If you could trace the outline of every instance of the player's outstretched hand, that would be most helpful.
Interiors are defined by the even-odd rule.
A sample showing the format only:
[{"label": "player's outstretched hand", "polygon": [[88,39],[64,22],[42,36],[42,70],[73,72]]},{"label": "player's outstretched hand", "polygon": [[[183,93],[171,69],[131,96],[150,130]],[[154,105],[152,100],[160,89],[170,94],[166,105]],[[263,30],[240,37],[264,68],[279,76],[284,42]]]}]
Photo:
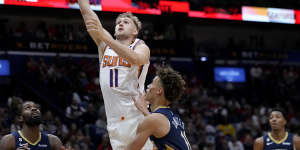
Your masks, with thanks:
[{"label": "player's outstretched hand", "polygon": [[15,150],[30,150],[29,146],[28,148],[28,144],[27,142],[24,146],[20,147],[19,147]]},{"label": "player's outstretched hand", "polygon": [[145,95],[143,95],[143,94],[139,92],[138,98],[136,100],[133,96],[132,98],[135,104],[135,105],[138,109],[139,110],[146,116],[150,114],[150,111],[149,113],[148,108],[149,102],[145,100]]}]

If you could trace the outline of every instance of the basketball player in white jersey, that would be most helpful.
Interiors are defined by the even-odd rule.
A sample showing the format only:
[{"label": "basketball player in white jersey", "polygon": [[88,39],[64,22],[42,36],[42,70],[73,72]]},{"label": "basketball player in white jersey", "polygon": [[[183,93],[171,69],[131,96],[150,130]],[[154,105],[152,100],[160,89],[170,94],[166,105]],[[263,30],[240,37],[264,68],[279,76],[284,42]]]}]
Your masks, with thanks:
[{"label": "basketball player in white jersey", "polygon": [[[135,136],[137,127],[139,123],[143,118],[143,114],[137,110],[131,97],[137,97],[139,92],[144,92],[144,84],[149,64],[150,51],[147,45],[141,40],[136,38],[141,27],[141,23],[138,18],[129,13],[124,13],[119,15],[116,20],[115,35],[116,39],[113,39],[111,35],[104,29],[97,15],[90,9],[89,0],[78,0],[81,12],[88,31],[90,35],[98,47],[100,67],[100,83],[104,101],[107,119],[107,131],[108,129],[111,144],[114,150],[124,150],[126,147]],[[149,139],[143,149],[144,150],[152,150],[153,146]]]}]

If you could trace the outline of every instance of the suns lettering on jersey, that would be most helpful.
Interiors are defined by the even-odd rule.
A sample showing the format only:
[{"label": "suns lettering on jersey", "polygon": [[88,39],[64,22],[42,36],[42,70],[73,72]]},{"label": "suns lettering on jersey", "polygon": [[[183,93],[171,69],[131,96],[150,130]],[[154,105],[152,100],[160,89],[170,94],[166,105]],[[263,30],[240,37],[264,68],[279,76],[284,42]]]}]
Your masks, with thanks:
[{"label": "suns lettering on jersey", "polygon": [[103,63],[102,68],[106,67],[107,66],[111,67],[116,66],[122,66],[130,68],[131,66],[130,62],[129,64],[127,60],[122,58],[118,56],[113,56],[105,55],[103,58]]}]

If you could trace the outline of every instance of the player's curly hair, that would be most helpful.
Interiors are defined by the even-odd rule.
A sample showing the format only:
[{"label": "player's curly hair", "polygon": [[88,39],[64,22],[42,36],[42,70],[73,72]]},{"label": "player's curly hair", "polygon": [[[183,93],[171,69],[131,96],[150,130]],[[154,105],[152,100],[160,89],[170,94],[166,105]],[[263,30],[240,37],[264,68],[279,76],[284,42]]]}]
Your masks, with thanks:
[{"label": "player's curly hair", "polygon": [[159,78],[163,88],[166,99],[171,102],[180,99],[183,94],[185,90],[185,82],[181,75],[170,67],[160,67],[159,69],[158,67],[156,74]]},{"label": "player's curly hair", "polygon": [[140,31],[142,27],[142,23],[141,22],[138,18],[139,17],[134,16],[131,12],[127,12],[125,13],[119,14],[116,20],[118,20],[118,18],[122,18],[127,17],[131,19],[134,23],[136,27],[138,32]]}]

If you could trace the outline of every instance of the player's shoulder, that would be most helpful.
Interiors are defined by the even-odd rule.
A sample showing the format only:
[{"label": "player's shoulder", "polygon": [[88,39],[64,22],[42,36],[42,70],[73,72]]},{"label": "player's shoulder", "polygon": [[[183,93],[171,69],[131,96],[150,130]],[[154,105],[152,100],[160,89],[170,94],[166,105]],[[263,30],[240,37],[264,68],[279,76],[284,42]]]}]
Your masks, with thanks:
[{"label": "player's shoulder", "polygon": [[158,113],[161,114],[165,116],[176,116],[180,117],[180,116],[177,112],[173,110],[168,107],[167,108],[161,107],[163,108],[157,109],[158,110],[154,113]]},{"label": "player's shoulder", "polygon": [[56,145],[60,144],[61,145],[62,144],[60,139],[55,135],[51,134],[47,134],[49,141],[50,145]]},{"label": "player's shoulder", "polygon": [[0,141],[0,149],[5,149],[3,150],[8,149],[14,149],[15,147],[15,138],[13,134],[8,134],[4,136],[3,136],[1,140]]},{"label": "player's shoulder", "polygon": [[143,40],[139,39],[138,40],[135,45],[135,48],[133,49],[141,48],[145,48],[149,49],[149,48],[145,42]]},{"label": "player's shoulder", "polygon": [[50,134],[45,134],[47,135],[49,139],[54,140],[59,140],[59,139],[56,135]]},{"label": "player's shoulder", "polygon": [[61,140],[56,136],[52,134],[47,134],[48,136],[49,141],[50,145],[52,148],[52,149],[57,150],[61,150],[63,145],[62,144]]},{"label": "player's shoulder", "polygon": [[137,38],[136,39],[136,45],[143,44],[145,44],[145,41],[141,39]]},{"label": "player's shoulder", "polygon": [[293,139],[294,143],[299,144],[300,144],[300,137],[299,136],[294,134],[293,137]]},{"label": "player's shoulder", "polygon": [[154,132],[158,131],[157,130],[161,128],[169,125],[168,120],[163,114],[155,113],[151,113],[153,114],[148,115],[143,119],[139,125],[140,128],[145,129],[152,130]]},{"label": "player's shoulder", "polygon": [[153,113],[152,113],[146,117],[150,116],[148,117],[151,117],[153,119],[161,119],[166,117],[164,114],[156,112],[155,112]]},{"label": "player's shoulder", "polygon": [[4,136],[3,136],[1,140],[1,141],[4,140],[11,140],[15,138],[13,134],[8,134]]},{"label": "player's shoulder", "polygon": [[164,122],[169,120],[168,119],[165,115],[164,115],[160,113],[153,113],[145,117],[144,121],[148,123],[153,123],[157,125],[159,125]]}]

